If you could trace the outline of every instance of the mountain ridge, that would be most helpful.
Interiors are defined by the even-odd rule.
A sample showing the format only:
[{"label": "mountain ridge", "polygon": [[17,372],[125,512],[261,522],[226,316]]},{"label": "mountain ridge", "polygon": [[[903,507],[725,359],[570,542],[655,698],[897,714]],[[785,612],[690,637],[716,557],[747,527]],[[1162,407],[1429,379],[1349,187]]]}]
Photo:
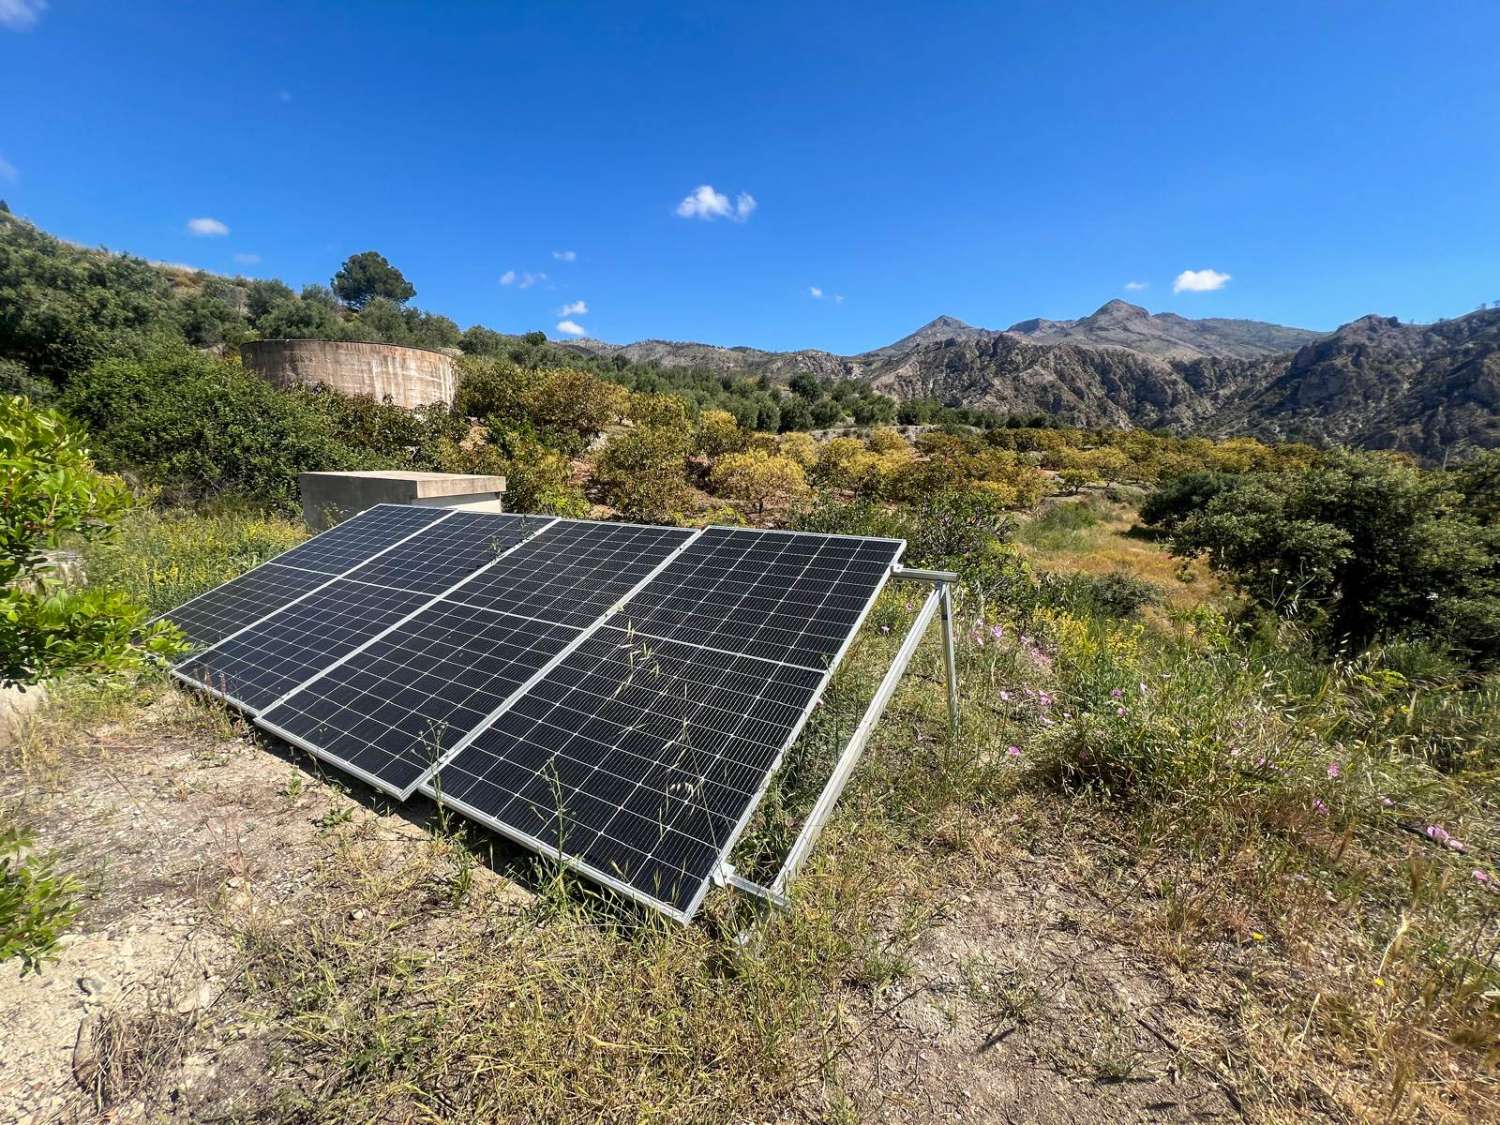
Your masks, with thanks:
[{"label": "mountain ridge", "polygon": [[1456,450],[1500,446],[1500,309],[1483,310],[1426,326],[1370,313],[1327,334],[1252,321],[1156,314],[1123,301],[1111,301],[1089,316],[1070,321],[1027,320],[1000,331],[976,327],[951,316],[939,316],[889,345],[848,357],[811,349],[792,352],[648,341],[623,346],[572,340],[561,347],[661,364],[705,366],[718,372],[786,381],[797,374],[860,379],[896,399],[933,398],[947,405],[984,407],[1020,415],[1046,413],[1074,425],[1144,427],[1221,436],[1238,434],[1399,450],[1433,462]]}]

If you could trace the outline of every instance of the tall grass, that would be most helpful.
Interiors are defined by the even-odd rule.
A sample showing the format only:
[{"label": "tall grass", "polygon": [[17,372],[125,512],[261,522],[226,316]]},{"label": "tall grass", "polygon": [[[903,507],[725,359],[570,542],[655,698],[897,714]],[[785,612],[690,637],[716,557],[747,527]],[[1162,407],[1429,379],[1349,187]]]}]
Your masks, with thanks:
[{"label": "tall grass", "polygon": [[91,584],[125,591],[159,614],[296,545],[309,534],[300,523],[250,510],[227,508],[207,514],[181,509],[163,511],[146,507],[134,510],[120,525],[111,540],[88,545],[84,555],[87,579]]}]

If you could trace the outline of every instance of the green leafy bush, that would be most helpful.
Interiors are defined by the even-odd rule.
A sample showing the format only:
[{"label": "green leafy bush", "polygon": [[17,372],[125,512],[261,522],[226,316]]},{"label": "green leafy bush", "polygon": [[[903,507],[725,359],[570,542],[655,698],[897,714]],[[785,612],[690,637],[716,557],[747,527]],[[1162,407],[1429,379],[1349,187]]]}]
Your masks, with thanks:
[{"label": "green leafy bush", "polygon": [[1173,515],[1172,550],[1183,556],[1206,554],[1211,566],[1234,582],[1254,605],[1312,626],[1330,644],[1349,644],[1358,649],[1377,639],[1409,635],[1445,643],[1481,666],[1500,662],[1500,528],[1479,518],[1485,496],[1464,494],[1465,477],[1424,471],[1393,455],[1340,451],[1302,473],[1251,473],[1231,478],[1188,513]]},{"label": "green leafy bush", "polygon": [[55,412],[36,409],[21,397],[0,397],[0,481],[4,481],[0,509],[0,682],[7,686],[35,684],[72,669],[89,673],[117,671],[138,666],[148,653],[168,654],[176,649],[171,627],[159,626],[139,634],[146,615],[144,608],[117,590],[73,588],[60,581],[49,553],[69,542],[103,539],[130,502],[122,481],[96,472],[76,428]]},{"label": "green leafy bush", "polygon": [[107,359],[73,378],[61,400],[60,406],[91,429],[102,464],[111,469],[138,473],[146,482],[164,488],[169,499],[192,499],[225,494],[250,497],[289,512],[296,509],[299,497],[298,476],[301,471],[407,467],[407,457],[357,449],[349,443],[344,425],[352,411],[338,396],[280,389],[244,371],[237,363],[214,358],[179,345],[162,344],[140,357]]},{"label": "green leafy bush", "polygon": [[76,880],[56,872],[55,857],[31,853],[32,835],[28,831],[12,828],[0,830],[0,963],[17,956],[22,962],[22,972],[36,972],[52,954],[59,940],[79,911],[77,898],[80,888]]}]

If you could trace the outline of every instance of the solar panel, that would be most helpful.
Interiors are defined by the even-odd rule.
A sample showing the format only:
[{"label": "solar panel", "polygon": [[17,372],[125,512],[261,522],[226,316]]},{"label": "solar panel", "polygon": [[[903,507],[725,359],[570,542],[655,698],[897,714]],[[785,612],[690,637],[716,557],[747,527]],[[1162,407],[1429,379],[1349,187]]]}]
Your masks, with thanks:
[{"label": "solar panel", "polygon": [[704,532],[631,597],[608,625],[595,631],[450,759],[422,789],[460,812],[684,921],[696,913],[714,872],[729,852],[904,547],[903,541],[716,528]]},{"label": "solar panel", "polygon": [[391,624],[424,605],[429,599],[423,594],[377,587],[345,579],[338,579],[175,667],[176,676],[256,713],[342,657]]},{"label": "solar panel", "polygon": [[291,601],[328,581],[327,576],[284,566],[272,562],[253,569],[160,616],[179,626],[194,650],[218,643],[223,638],[281,608]]},{"label": "solar panel", "polygon": [[277,557],[276,562],[284,566],[294,566],[331,576],[339,575],[364,562],[377,552],[434,523],[454,515],[450,509],[387,504],[379,504],[350,518]]},{"label": "solar panel", "polygon": [[269,561],[187,602],[153,620],[169,620],[181,627],[194,650],[209,646],[298,599],[338,575],[423,528],[454,515],[451,510],[379,504],[314,537]]},{"label": "solar panel", "polygon": [[493,560],[520,541],[552,522],[551,517],[457,512],[442,522],[426,528],[400,544],[348,573],[347,577],[372,584],[438,595]]},{"label": "solar panel", "polygon": [[263,714],[258,721],[265,729],[333,761],[380,788],[404,799],[441,755],[472,730],[577,635],[578,630],[439,600]]},{"label": "solar panel", "polygon": [[[567,520],[554,523],[536,537],[498,557],[414,617],[375,640],[258,717],[262,727],[348,769],[374,786],[404,799],[443,756],[484,725],[509,698],[634,587],[696,533],[689,530]],[[410,542],[414,549],[426,534]]]},{"label": "solar panel", "polygon": [[452,601],[582,628],[594,622],[661,563],[671,553],[698,533],[686,529],[572,520],[563,520],[500,564],[469,580],[449,595]]},{"label": "solar panel", "polygon": [[241,706],[263,727],[399,798],[419,788],[466,815],[677,918],[691,919],[905,546],[898,540],[734,528],[684,529],[381,505],[167,614],[202,648],[173,672]]},{"label": "solar panel", "polygon": [[711,874],[736,837],[740,823],[824,682],[823,672],[633,635],[626,629],[607,626],[586,640],[441,770],[435,791],[447,804],[548,854],[562,853],[594,876],[684,917],[691,915]]},{"label": "solar panel", "polygon": [[661,639],[674,640],[821,669],[838,653],[865,611],[872,589],[877,588],[904,547],[904,541],[744,529],[711,528],[631,601],[626,617],[638,632]]}]

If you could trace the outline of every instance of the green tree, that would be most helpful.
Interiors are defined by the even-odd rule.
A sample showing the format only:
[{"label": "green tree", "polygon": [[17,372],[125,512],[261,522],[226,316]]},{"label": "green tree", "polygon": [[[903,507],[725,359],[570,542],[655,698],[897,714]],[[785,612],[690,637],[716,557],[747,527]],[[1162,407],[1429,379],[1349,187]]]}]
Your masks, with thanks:
[{"label": "green tree", "polygon": [[349,257],[332,280],[332,289],[343,303],[356,311],[362,309],[374,298],[383,297],[399,305],[415,296],[415,289],[399,270],[377,251],[366,251]]},{"label": "green tree", "polygon": [[654,425],[636,425],[612,438],[596,459],[593,476],[604,500],[628,518],[648,521],[665,522],[679,519],[687,499],[685,465],[690,431],[686,426]]},{"label": "green tree", "polygon": [[1482,666],[1500,661],[1500,527],[1487,523],[1446,473],[1424,471],[1392,455],[1339,451],[1303,473],[1250,473],[1220,479],[1221,488],[1201,488],[1202,506],[1185,517],[1174,511],[1173,551],[1181,555],[1206,555],[1211,566],[1234,582],[1257,605],[1314,627],[1332,644],[1347,643],[1360,647],[1378,639],[1410,634],[1445,643]]}]

